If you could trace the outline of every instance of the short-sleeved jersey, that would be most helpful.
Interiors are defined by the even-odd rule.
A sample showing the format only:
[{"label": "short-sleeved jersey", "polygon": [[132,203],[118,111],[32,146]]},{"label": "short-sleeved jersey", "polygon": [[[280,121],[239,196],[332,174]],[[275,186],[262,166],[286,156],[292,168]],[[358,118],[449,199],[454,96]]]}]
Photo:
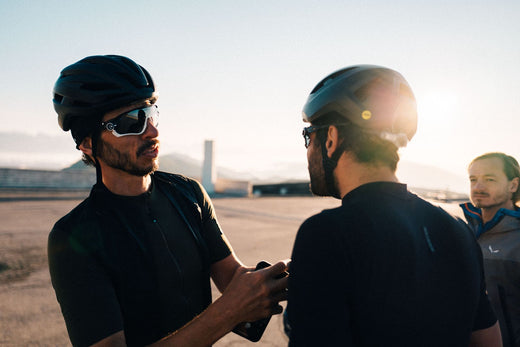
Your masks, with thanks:
[{"label": "short-sleeved jersey", "polygon": [[79,346],[89,345],[124,329],[127,345],[144,345],[152,343],[181,327],[205,309],[211,302],[209,265],[230,255],[231,251],[219,227],[210,199],[198,183],[182,176],[156,173],[152,176],[151,190],[139,196],[129,197],[114,195],[100,183],[94,186],[89,197],[67,215],[56,223],[49,237],[48,248],[49,264],[52,282],[65,319],[70,338],[73,344]]},{"label": "short-sleeved jersey", "polygon": [[289,346],[467,346],[472,331],[492,326],[497,321],[486,297],[482,265],[482,255],[474,237],[461,220],[456,220],[441,209],[408,192],[405,185],[388,182],[376,182],[363,185],[347,194],[338,208],[323,211],[305,221],[299,229],[293,249],[289,286],[288,319],[291,329]]}]

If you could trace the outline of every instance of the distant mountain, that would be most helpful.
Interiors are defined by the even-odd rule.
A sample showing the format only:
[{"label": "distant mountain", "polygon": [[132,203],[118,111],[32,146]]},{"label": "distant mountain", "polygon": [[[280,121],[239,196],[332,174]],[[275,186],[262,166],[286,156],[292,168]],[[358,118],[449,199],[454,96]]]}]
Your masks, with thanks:
[{"label": "distant mountain", "polygon": [[[65,170],[80,169],[89,169],[79,160],[81,156],[79,151],[74,148],[74,144],[69,134],[62,133],[63,136],[35,135],[16,133],[0,132],[0,167],[35,169],[60,170],[66,166]],[[468,189],[468,184],[464,173],[458,175],[433,166],[408,162],[400,162],[397,171],[398,178],[413,188],[420,188],[451,191],[465,193]],[[254,184],[261,183],[273,183],[293,181],[308,181],[307,164],[304,160],[297,162],[270,163],[265,165],[265,169],[248,172],[239,171],[217,165],[217,176],[227,179],[248,180]],[[201,178],[202,161],[181,154],[173,153],[160,156],[160,169],[164,171],[179,173],[192,177]]]},{"label": "distant mountain", "polygon": [[[466,193],[468,185],[466,178],[461,175],[457,175],[448,171],[432,166],[404,161],[399,163],[397,174],[400,181],[406,183],[412,188],[419,188]],[[306,164],[298,163],[284,163],[265,170],[253,173],[246,173],[230,169],[217,166],[217,176],[225,179],[248,180],[255,184],[307,181],[308,177]],[[171,153],[160,157],[160,170],[169,172],[178,173],[191,177],[200,179],[202,171],[202,162],[182,154]],[[63,170],[92,169],[88,167],[80,161]]]},{"label": "distant mountain", "polygon": [[400,181],[407,183],[411,187],[419,188],[443,190],[462,193],[467,193],[469,188],[468,179],[463,174],[459,175],[433,166],[404,161],[399,163],[397,171],[397,175]]},{"label": "distant mountain", "polygon": [[65,136],[54,136],[43,134],[37,134],[33,135],[24,133],[0,132],[0,151],[5,152],[23,152],[29,150],[33,153],[52,153],[68,151],[69,149],[74,148],[73,141],[69,134],[62,134]]},{"label": "distant mountain", "polygon": [[[177,173],[187,176],[200,179],[202,172],[202,162],[185,155],[173,153],[169,154],[163,155],[159,158],[160,167],[159,170],[168,172]],[[251,180],[252,176],[248,174],[225,168],[217,167],[217,176],[226,179],[247,180]],[[70,166],[64,169],[65,171],[74,170],[94,170],[94,168],[86,165],[80,160]]]},{"label": "distant mountain", "polygon": [[54,136],[43,134],[37,134],[33,135],[22,133],[0,132],[0,167],[10,168],[31,169],[58,170],[79,159],[81,156],[79,151],[75,149],[73,141],[69,134],[64,133],[58,136]]}]

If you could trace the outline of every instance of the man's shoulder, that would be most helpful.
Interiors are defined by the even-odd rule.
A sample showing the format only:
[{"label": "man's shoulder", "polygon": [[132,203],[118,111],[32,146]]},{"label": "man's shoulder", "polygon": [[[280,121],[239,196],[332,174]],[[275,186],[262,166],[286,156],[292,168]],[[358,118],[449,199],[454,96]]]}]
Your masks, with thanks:
[{"label": "man's shoulder", "polygon": [[173,173],[162,171],[157,171],[153,173],[153,177],[154,177],[161,180],[169,181],[175,183],[182,183],[195,182],[196,180],[187,176],[181,174]]},{"label": "man's shoulder", "polygon": [[57,221],[55,225],[59,226],[62,225],[74,224],[76,220],[77,221],[81,221],[83,219],[89,219],[88,215],[91,213],[95,213],[92,208],[91,201],[90,197],[88,197],[75,207],[69,212]]},{"label": "man's shoulder", "polygon": [[510,219],[514,220],[518,223],[520,223],[520,210],[518,209],[512,210],[503,208],[498,211],[500,212],[506,216],[512,218]]},{"label": "man's shoulder", "polygon": [[519,210],[510,210],[502,209],[497,212],[496,217],[496,222],[493,218],[492,222],[495,222],[491,228],[488,230],[494,234],[497,233],[497,234],[514,232],[516,235],[520,229],[520,219]]},{"label": "man's shoulder", "polygon": [[49,235],[49,242],[51,243],[60,240],[69,240],[74,234],[74,239],[85,232],[82,231],[87,231],[91,234],[96,222],[96,211],[92,205],[91,197],[83,200],[83,201],[68,213],[57,221],[54,225]]},{"label": "man's shoulder", "polygon": [[200,189],[200,185],[198,181],[194,179],[184,175],[180,174],[170,173],[162,171],[157,171],[152,175],[156,180],[170,184],[177,188],[183,189],[191,189],[189,190],[196,189],[194,190]]},{"label": "man's shoulder", "polygon": [[356,225],[368,221],[368,215],[361,205],[354,205],[350,206],[342,205],[334,208],[326,209],[307,218],[300,227],[301,232],[311,233],[318,232],[320,235],[325,228],[329,234],[331,233],[345,229],[345,227],[348,223],[349,230],[354,230]]}]

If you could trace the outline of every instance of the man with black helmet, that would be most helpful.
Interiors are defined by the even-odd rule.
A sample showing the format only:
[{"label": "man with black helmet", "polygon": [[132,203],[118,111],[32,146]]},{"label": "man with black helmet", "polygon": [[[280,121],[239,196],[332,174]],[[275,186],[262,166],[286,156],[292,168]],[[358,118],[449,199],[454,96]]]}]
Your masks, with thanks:
[{"label": "man with black helmet", "polygon": [[[54,105],[61,128],[71,133],[86,162],[96,166],[97,181],[88,198],[56,223],[49,236],[48,251],[51,280],[64,316],[72,345],[137,346],[154,344],[169,346],[208,346],[230,331],[240,322],[249,322],[281,312],[280,300],[284,300],[287,279],[275,279],[287,266],[280,262],[268,268],[254,272],[240,263],[219,227],[211,201],[199,183],[186,177],[157,171],[159,150],[157,97],[153,81],[147,70],[126,57],[109,55],[87,57],[65,68],[61,73],[54,87]],[[210,276],[223,294],[212,304]]]},{"label": "man with black helmet", "polygon": [[291,346],[466,346],[471,345],[500,346],[500,331],[486,295],[480,250],[474,238],[463,222],[407,191],[406,185],[399,183],[395,173],[399,158],[398,148],[404,146],[415,134],[417,123],[415,98],[407,82],[398,72],[380,66],[360,65],[346,68],[329,75],[313,89],[303,110],[303,120],[312,124],[302,132],[305,140],[312,193],[323,196],[333,196],[343,200],[340,207],[324,211],[307,219],[300,227],[293,248],[286,324]]}]

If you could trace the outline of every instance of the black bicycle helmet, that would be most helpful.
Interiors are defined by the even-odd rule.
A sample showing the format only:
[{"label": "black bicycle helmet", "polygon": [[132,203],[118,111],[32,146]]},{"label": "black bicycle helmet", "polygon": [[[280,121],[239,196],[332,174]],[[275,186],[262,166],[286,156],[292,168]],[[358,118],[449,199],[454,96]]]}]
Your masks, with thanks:
[{"label": "black bicycle helmet", "polygon": [[127,57],[115,55],[100,55],[87,57],[63,69],[53,89],[53,100],[54,108],[58,115],[58,121],[61,128],[65,131],[71,130],[75,140],[78,144],[93,128],[105,113],[126,105],[133,102],[157,97],[153,81],[149,73],[142,67]]},{"label": "black bicycle helmet", "polygon": [[358,65],[345,68],[331,74],[317,84],[310,94],[303,109],[303,121],[308,122],[316,122],[320,117],[332,113],[338,114],[364,129],[376,132],[400,146],[405,145],[415,134],[417,127],[417,114],[415,97],[409,85],[402,75],[395,71],[384,67],[372,65]]}]

